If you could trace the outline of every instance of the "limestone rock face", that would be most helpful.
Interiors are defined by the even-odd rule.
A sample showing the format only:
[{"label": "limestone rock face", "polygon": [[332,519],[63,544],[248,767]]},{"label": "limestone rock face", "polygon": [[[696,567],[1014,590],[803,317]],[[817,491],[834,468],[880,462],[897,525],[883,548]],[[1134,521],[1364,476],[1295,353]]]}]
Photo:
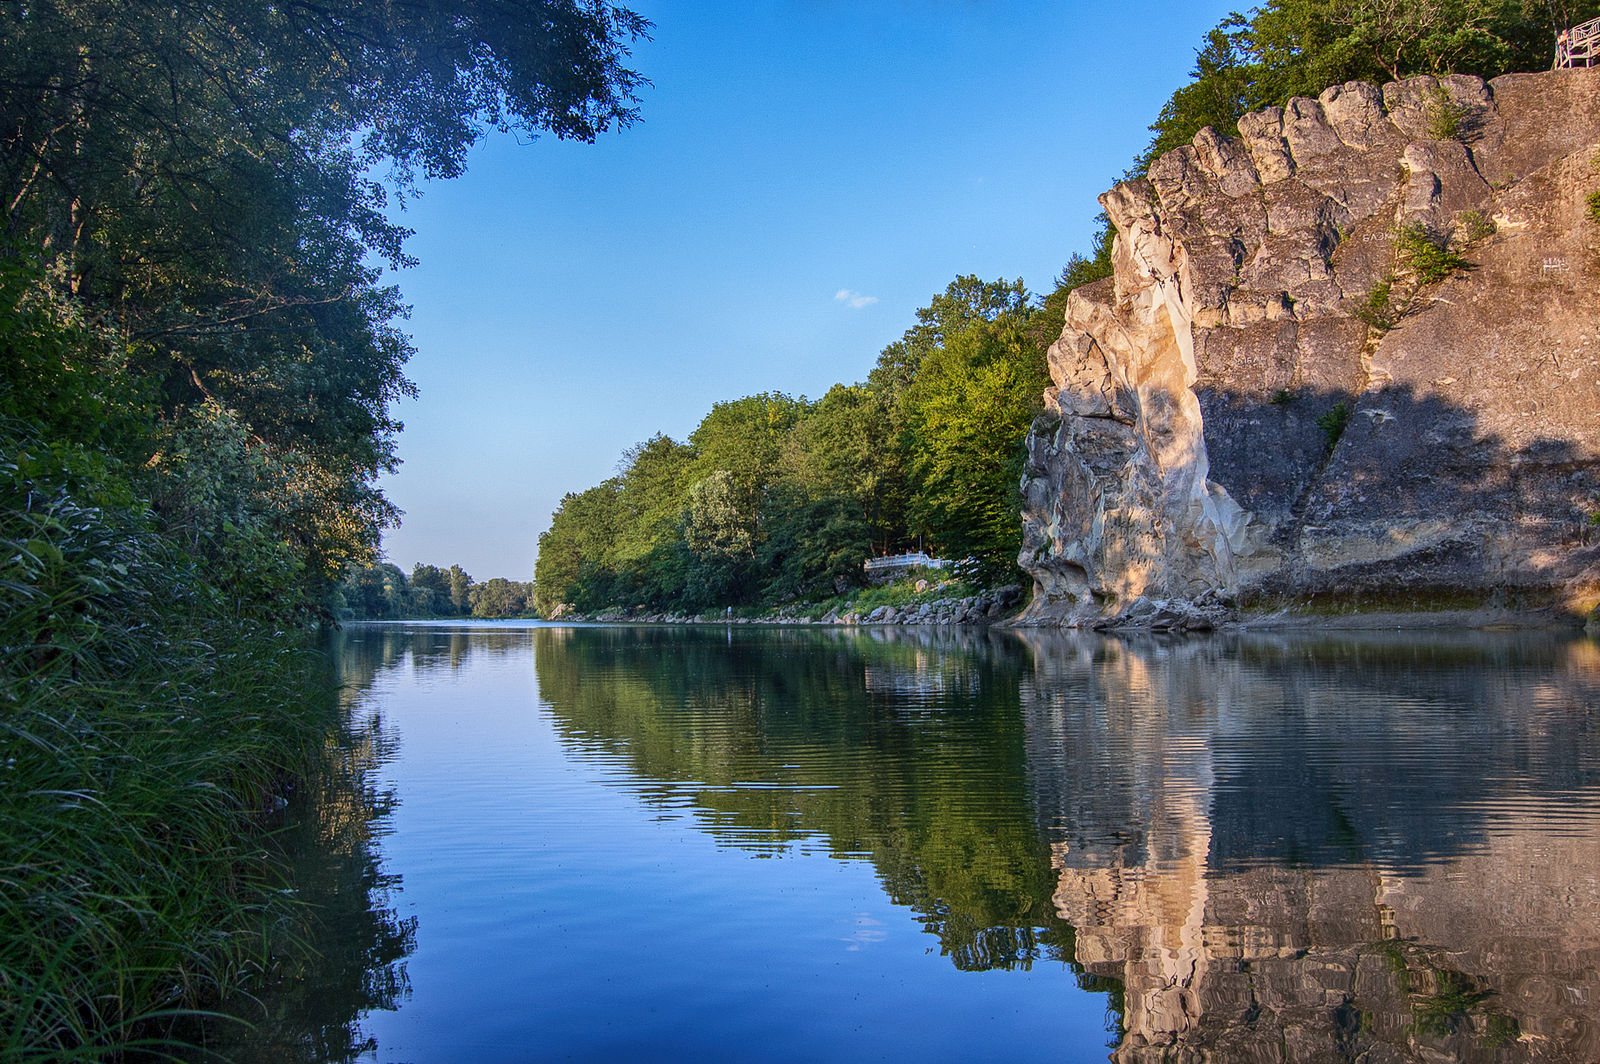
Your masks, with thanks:
[{"label": "limestone rock face", "polygon": [[[1461,592],[1509,601],[1591,606],[1600,587],[1600,547],[1587,522],[1600,505],[1600,225],[1587,216],[1587,198],[1600,188],[1600,68],[1478,79],[1420,77],[1382,87],[1354,82],[1243,118],[1237,140],[1208,130],[1100,199],[1116,228],[1113,277],[1072,293],[1062,336],[1050,351],[1046,413],[1031,429],[1023,478],[1024,542],[1020,563],[1037,584],[1024,624],[1202,626],[1226,616],[1240,599],[1334,593]],[[1406,227],[1446,243],[1470,265],[1425,284],[1395,243]],[[1387,328],[1357,316],[1385,280],[1392,280]],[[1443,114],[1456,135],[1436,140]]]}]

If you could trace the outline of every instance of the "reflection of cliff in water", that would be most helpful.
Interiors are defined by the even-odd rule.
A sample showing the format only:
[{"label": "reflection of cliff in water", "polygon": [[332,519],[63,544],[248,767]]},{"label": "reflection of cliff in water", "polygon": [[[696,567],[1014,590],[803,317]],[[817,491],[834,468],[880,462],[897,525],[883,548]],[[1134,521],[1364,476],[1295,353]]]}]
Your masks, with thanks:
[{"label": "reflection of cliff in water", "polygon": [[1033,789],[1059,872],[1055,908],[1077,930],[1077,961],[1091,972],[1124,981],[1126,1033],[1114,1060],[1585,1061],[1600,1059],[1600,906],[1600,648],[1543,636],[1244,637],[1165,643],[1029,635],[1035,673],[1021,682]]},{"label": "reflection of cliff in water", "polygon": [[1017,708],[1017,683],[1027,664],[1020,648],[1002,636],[976,632],[800,631],[738,628],[549,628],[535,632],[538,687],[568,748],[622,761],[628,769],[618,782],[667,814],[691,817],[726,844],[776,856],[793,848],[872,860],[891,899],[912,909],[957,966],[966,969],[1026,967],[1040,957],[1071,960],[1070,932],[1050,907],[1055,876],[1023,786],[1024,736]]}]

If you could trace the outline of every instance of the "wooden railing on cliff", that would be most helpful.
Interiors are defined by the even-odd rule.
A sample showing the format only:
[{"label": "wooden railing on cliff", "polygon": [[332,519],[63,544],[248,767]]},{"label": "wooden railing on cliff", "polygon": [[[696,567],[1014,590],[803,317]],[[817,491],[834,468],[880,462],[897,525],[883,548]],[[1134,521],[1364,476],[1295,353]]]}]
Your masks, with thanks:
[{"label": "wooden railing on cliff", "polygon": [[1558,37],[1555,68],[1590,67],[1600,56],[1600,17],[1566,30]]}]

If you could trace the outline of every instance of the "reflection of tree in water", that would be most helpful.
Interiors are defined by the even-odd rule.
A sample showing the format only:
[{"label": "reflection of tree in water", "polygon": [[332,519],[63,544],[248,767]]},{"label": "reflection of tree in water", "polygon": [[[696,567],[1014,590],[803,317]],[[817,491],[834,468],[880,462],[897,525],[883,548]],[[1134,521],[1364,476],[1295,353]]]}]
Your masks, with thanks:
[{"label": "reflection of tree in water", "polygon": [[473,655],[508,656],[524,650],[531,644],[531,631],[526,628],[472,627],[436,624],[394,625],[354,624],[335,634],[333,640],[341,685],[347,689],[366,690],[381,671],[402,661],[409,655],[411,667],[419,672],[440,668],[459,669]]},{"label": "reflection of tree in water", "polygon": [[625,759],[635,780],[629,786],[646,802],[693,817],[722,842],[776,855],[795,847],[872,860],[891,899],[912,909],[958,967],[972,970],[1024,967],[1041,958],[1071,962],[1071,930],[1053,913],[1050,853],[1034,826],[1022,784],[1023,734],[1015,691],[1025,661],[1006,640],[978,633],[952,634],[730,629],[542,629],[535,634],[539,690],[569,748]]},{"label": "reflection of tree in water", "polygon": [[341,665],[340,725],[328,732],[317,770],[304,779],[274,840],[293,867],[288,885],[301,905],[291,923],[282,928],[267,992],[258,1000],[239,1003],[235,1011],[255,1026],[245,1033],[230,1025],[202,1035],[239,1064],[331,1064],[351,1061],[374,1047],[360,1032],[360,1018],[370,1010],[393,1010],[408,991],[404,960],[415,948],[416,919],[399,917],[393,905],[400,878],[382,871],[376,847],[397,799],[374,784],[378,769],[395,754],[396,739],[378,713],[358,704],[357,691],[369,684],[376,670],[367,668],[394,648],[376,640],[372,645],[377,653],[342,655],[336,639],[336,661]]}]

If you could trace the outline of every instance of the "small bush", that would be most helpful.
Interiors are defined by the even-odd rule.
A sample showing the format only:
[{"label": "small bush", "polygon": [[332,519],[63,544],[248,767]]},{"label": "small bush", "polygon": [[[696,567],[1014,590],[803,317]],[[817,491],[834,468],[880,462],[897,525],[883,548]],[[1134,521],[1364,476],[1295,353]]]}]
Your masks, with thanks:
[{"label": "small bush", "polygon": [[[969,597],[977,593],[977,587],[958,579],[950,579],[947,573],[928,570],[916,570],[906,578],[887,584],[873,586],[830,597],[810,605],[803,613],[815,620],[830,612],[851,613],[864,616],[880,606],[891,606],[897,609],[943,600]],[[928,580],[927,590],[918,591],[915,586],[918,579]]]},{"label": "small bush", "polygon": [[1461,140],[1469,124],[1471,109],[1452,100],[1444,86],[1437,86],[1430,94],[1425,106],[1426,133],[1432,140]]},{"label": "small bush", "polygon": [[1587,203],[1587,213],[1590,220],[1595,222],[1600,223],[1600,189],[1588,196]]},{"label": "small bush", "polygon": [[1470,268],[1470,264],[1449,248],[1447,239],[1435,234],[1418,222],[1396,228],[1394,235],[1397,264],[1400,269],[1409,270],[1420,284],[1428,284],[1443,280],[1457,270]]},{"label": "small bush", "polygon": [[1323,430],[1330,452],[1337,444],[1350,421],[1351,411],[1349,405],[1341,400],[1317,419],[1317,426]]},{"label": "small bush", "polygon": [[1278,389],[1273,394],[1269,402],[1274,405],[1286,405],[1294,401],[1297,397],[1297,393],[1291,389]]},{"label": "small bush", "polygon": [[1391,278],[1385,278],[1374,285],[1353,313],[1355,317],[1372,328],[1382,332],[1392,329],[1398,321],[1399,313],[1392,300],[1393,282]]},{"label": "small bush", "polygon": [[1488,238],[1496,232],[1496,226],[1493,220],[1480,211],[1472,210],[1462,212],[1456,217],[1458,235],[1464,245],[1472,245]]}]

